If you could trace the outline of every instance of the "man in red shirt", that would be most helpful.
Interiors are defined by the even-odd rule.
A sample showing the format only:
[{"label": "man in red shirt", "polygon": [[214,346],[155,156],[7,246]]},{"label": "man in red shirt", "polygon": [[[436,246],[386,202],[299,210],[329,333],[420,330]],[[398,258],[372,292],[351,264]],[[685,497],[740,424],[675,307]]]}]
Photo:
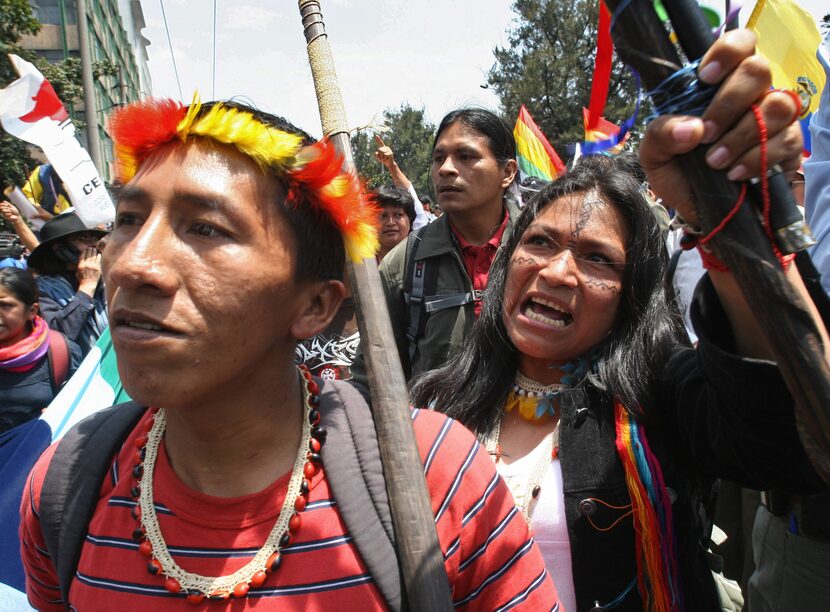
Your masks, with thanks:
[{"label": "man in red shirt", "polygon": [[[433,146],[432,177],[439,206],[446,214],[416,232],[387,255],[380,268],[398,350],[407,379],[439,366],[460,349],[482,307],[481,299],[497,249],[507,237],[518,212],[515,182],[517,170],[515,142],[510,127],[494,113],[480,108],[465,108],[447,114],[439,126]],[[366,384],[365,364],[360,350],[352,369],[353,380]]]},{"label": "man in red shirt", "polygon": [[[49,464],[62,447],[50,447],[33,469],[22,503],[21,540],[29,601],[40,610],[186,610],[209,599],[235,600],[234,609],[370,610],[388,605],[366,552],[355,544],[360,534],[350,531],[332,464],[325,461],[326,431],[319,426],[335,411],[350,411],[346,383],[322,383],[294,367],[295,344],[327,327],[343,299],[344,251],[354,258],[372,257],[377,246],[373,225],[377,217],[353,176],[330,171],[339,165],[329,143],[319,143],[280,119],[235,103],[181,105],[169,100],[146,100],[121,109],[112,120],[119,188],[115,227],[104,250],[103,263],[113,343],[123,386],[137,402],[114,410],[135,410],[137,418],[110,459],[68,589],[60,587],[61,564],[44,511],[54,497],[55,467]],[[454,603],[467,609],[556,609],[556,593],[527,527],[485,453],[466,429],[436,413],[415,410],[413,420]]]}]

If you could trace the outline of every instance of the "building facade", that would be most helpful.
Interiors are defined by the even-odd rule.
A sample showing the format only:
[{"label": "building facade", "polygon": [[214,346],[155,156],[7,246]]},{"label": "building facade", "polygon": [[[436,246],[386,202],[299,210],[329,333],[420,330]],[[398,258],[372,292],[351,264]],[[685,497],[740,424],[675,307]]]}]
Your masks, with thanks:
[{"label": "building facade", "polygon": [[[100,148],[105,167],[98,170],[107,181],[112,177],[113,143],[104,130],[106,116],[116,107],[151,94],[151,84],[146,47],[151,43],[140,33],[145,24],[140,0],[86,0],[86,17],[88,26],[90,54],[94,65],[98,62],[107,62],[116,69],[116,74],[100,76],[94,80]],[[20,45],[51,61],[58,61],[72,57],[79,57],[78,32],[78,13],[75,0],[29,0],[35,15],[43,26],[37,36],[26,36],[22,40]],[[75,103],[74,114],[79,120],[84,120],[83,104]],[[84,145],[88,147],[85,130],[79,130],[78,135]]]}]

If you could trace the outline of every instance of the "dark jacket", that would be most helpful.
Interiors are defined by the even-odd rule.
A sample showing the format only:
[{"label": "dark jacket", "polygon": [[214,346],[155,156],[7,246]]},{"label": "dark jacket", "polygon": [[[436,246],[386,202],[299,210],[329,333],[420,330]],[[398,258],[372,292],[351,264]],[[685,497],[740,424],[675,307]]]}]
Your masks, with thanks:
[{"label": "dark jacket", "polygon": [[[55,391],[48,361],[48,356],[44,356],[33,368],[24,372],[13,372],[0,369],[0,433],[7,431],[25,422],[39,417],[55,396]],[[70,362],[68,372],[68,377],[72,376],[82,360],[81,350],[74,342],[68,340]]]},{"label": "dark jacket", "polygon": [[[443,365],[449,357],[458,351],[464,339],[469,333],[475,320],[473,303],[433,313],[428,316],[423,334],[416,339],[417,350],[414,362],[410,361],[410,344],[406,336],[410,320],[410,307],[404,295],[407,245],[413,238],[413,233],[388,253],[380,266],[380,272],[397,348],[405,376],[409,380],[419,374]],[[451,231],[448,215],[444,215],[419,230],[422,240],[416,251],[415,261],[428,260],[425,266],[437,266],[437,281],[435,295],[449,295],[472,292],[472,282],[464,266],[460,248]],[[368,385],[363,349],[359,349],[351,370],[353,380],[359,384]],[[521,210],[507,200],[508,222],[502,237],[501,246],[508,239]]]},{"label": "dark jacket", "polygon": [[[709,279],[705,276],[697,291],[691,314],[700,339],[697,351],[679,347],[668,362],[658,383],[654,405],[646,407],[644,423],[649,444],[660,462],[672,507],[681,583],[686,610],[720,610],[709,563],[707,524],[705,509],[718,476],[753,489],[774,488],[801,494],[822,489],[822,481],[812,468],[797,435],[791,397],[774,363],[735,356],[730,327]],[[589,395],[588,410],[578,414],[574,408],[563,407],[560,429],[560,457],[576,597],[579,610],[589,610],[595,603],[610,604],[637,575],[633,522],[628,516],[607,531],[601,531],[629,512],[631,503],[615,445],[613,408],[609,399],[597,393]],[[636,586],[615,610],[639,611],[644,608]]]},{"label": "dark jacket", "polygon": [[45,276],[36,277],[40,291],[39,300],[41,315],[52,329],[60,331],[79,346],[84,356],[90,351],[107,326],[106,306],[103,283],[99,282],[94,298],[78,290],[78,283],[73,274]]}]

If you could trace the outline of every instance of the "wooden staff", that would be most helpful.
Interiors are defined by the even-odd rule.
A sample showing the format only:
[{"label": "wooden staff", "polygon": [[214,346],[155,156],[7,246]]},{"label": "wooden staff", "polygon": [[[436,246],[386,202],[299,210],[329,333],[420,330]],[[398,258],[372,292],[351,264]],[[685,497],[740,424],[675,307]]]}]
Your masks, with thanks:
[{"label": "wooden staff", "polygon": [[[795,400],[797,429],[803,445],[815,469],[825,481],[830,482],[830,370],[825,360],[819,333],[813,325],[807,307],[787,282],[760,221],[757,206],[745,204],[710,244],[718,258],[726,263],[750,306],[766,332],[766,337],[787,385]],[[605,0],[612,11],[624,6],[617,18],[613,33],[616,48],[622,59],[638,71],[648,89],[654,89],[681,66],[681,62],[650,0]],[[710,145],[702,145],[680,159],[687,174],[701,225],[707,235],[730,212],[739,196],[739,185],[727,179],[724,172],[712,169],[706,164],[705,157]],[[665,4],[687,56],[694,58],[701,56],[711,42],[711,33],[700,25],[699,9],[685,0],[671,0]],[[797,257],[807,257],[802,251]],[[773,203],[773,209],[782,207]]]},{"label": "wooden staff", "polygon": [[[438,540],[433,513],[413,429],[405,379],[399,360],[376,261],[373,257],[357,265],[348,264],[351,287],[354,295],[362,348],[366,358],[373,412],[401,567],[406,596],[411,610],[450,610],[453,606],[442,552]],[[324,135],[329,137],[344,157],[344,166],[350,171],[355,171],[344,107],[318,0],[298,0]]]}]

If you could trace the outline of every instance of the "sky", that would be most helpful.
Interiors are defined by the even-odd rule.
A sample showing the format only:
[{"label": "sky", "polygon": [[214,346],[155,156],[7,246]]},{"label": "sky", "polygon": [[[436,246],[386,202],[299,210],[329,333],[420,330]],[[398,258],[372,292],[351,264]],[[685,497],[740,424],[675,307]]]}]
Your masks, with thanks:
[{"label": "sky", "polygon": [[[321,0],[321,4],[350,128],[357,128],[381,121],[383,109],[399,107],[403,102],[425,110],[428,120],[437,124],[446,112],[461,106],[478,105],[497,110],[499,101],[491,90],[481,88],[493,63],[493,48],[507,44],[507,31],[513,19],[510,0]],[[142,5],[147,25],[143,33],[151,42],[148,51],[154,96],[180,98],[160,6],[163,2],[184,99],[188,103],[197,88],[203,100],[239,97],[262,109],[283,116],[315,136],[321,136],[320,122],[296,0],[217,0],[215,89],[213,75],[213,0],[144,0]],[[828,10],[825,0],[803,0],[799,3],[818,19]],[[744,1],[743,19],[748,18],[753,1]],[[704,2],[717,8],[723,2]]]}]

